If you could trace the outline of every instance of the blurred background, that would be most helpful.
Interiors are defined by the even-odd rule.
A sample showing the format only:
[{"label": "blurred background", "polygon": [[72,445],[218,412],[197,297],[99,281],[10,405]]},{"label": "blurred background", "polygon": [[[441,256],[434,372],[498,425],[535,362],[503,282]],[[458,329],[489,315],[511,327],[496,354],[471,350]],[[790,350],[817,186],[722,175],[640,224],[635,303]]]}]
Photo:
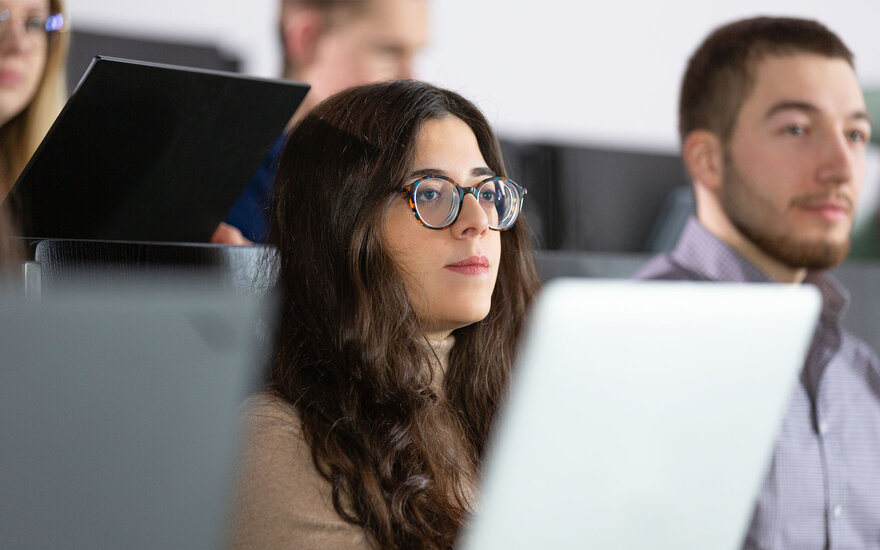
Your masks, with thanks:
[{"label": "blurred background", "polygon": [[[417,63],[420,78],[459,91],[479,104],[502,136],[512,177],[530,188],[527,212],[539,247],[551,250],[578,250],[620,252],[653,252],[670,248],[692,204],[686,178],[677,156],[676,111],[679,81],[689,55],[712,28],[733,19],[761,14],[816,18],[838,33],[856,54],[857,69],[876,120],[880,120],[880,56],[875,55],[880,6],[875,0],[843,0],[833,3],[810,0],[745,0],[723,3],[688,0],[610,2],[595,6],[568,0],[432,0],[431,42]],[[74,85],[95,53],[238,71],[255,76],[276,77],[280,72],[281,60],[277,26],[278,0],[253,0],[248,3],[220,0],[207,4],[183,0],[155,0],[144,4],[103,0],[74,0],[69,7],[74,32],[68,73]],[[852,256],[873,257],[880,255],[876,219],[880,155],[872,149]]]}]

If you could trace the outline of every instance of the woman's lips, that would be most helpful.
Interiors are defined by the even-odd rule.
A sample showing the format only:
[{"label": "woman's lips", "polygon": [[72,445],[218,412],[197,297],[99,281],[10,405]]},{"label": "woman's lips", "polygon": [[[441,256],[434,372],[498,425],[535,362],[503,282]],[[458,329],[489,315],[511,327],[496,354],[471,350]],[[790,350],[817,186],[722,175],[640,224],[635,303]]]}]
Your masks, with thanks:
[{"label": "woman's lips", "polygon": [[18,84],[21,80],[21,75],[19,72],[11,70],[0,70],[0,86],[13,86]]},{"label": "woman's lips", "polygon": [[487,257],[483,256],[473,256],[463,260],[444,266],[444,268],[457,273],[465,275],[480,275],[488,273],[489,269],[489,261]]}]

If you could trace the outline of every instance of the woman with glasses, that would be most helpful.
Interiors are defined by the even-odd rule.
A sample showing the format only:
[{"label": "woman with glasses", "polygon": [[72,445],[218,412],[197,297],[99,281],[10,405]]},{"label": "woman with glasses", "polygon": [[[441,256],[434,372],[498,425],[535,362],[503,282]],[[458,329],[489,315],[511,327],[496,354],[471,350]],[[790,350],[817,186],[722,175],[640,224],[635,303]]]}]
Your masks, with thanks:
[{"label": "woman with glasses", "polygon": [[63,5],[61,0],[0,0],[0,201],[4,198],[59,112],[67,97],[64,80],[64,66],[67,52],[68,36],[64,29]]},{"label": "woman with glasses", "polygon": [[285,146],[275,183],[269,240],[278,248],[282,304],[268,391],[250,400],[247,415],[248,427],[231,541],[234,547],[337,548],[450,548],[473,503],[480,462],[493,416],[504,393],[525,313],[538,284],[529,248],[527,229],[520,215],[525,189],[506,177],[497,140],[482,114],[462,96],[420,82],[406,80],[353,88],[326,99],[297,125]]}]

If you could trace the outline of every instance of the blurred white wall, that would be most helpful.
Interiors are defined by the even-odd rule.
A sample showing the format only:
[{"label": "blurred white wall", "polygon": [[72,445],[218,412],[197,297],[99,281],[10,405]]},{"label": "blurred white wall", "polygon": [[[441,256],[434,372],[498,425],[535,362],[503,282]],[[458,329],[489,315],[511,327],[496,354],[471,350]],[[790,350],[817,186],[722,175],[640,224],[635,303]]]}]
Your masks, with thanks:
[{"label": "blurred white wall", "polygon": [[[880,86],[880,7],[879,0],[732,0],[727,2],[687,0],[651,1],[647,0],[587,3],[569,0],[432,0],[433,40],[419,64],[422,78],[460,91],[480,105],[504,136],[673,151],[677,148],[676,107],[679,80],[688,55],[712,28],[731,19],[760,14],[815,17],[839,33],[854,51],[863,84]],[[154,0],[144,3],[114,0],[69,0],[72,24],[91,29],[214,43],[242,58],[244,72],[262,76],[276,76],[280,62],[276,26],[277,0],[215,0],[209,4],[187,0]]]}]

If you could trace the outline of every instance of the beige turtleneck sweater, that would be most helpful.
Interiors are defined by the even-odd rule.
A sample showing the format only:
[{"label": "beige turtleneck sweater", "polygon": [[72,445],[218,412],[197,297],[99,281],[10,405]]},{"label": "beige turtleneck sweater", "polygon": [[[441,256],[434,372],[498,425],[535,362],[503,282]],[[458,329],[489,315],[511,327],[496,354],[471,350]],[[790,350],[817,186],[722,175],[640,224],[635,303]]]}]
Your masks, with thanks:
[{"label": "beige turtleneck sweater", "polygon": [[[309,447],[304,439],[298,414],[290,403],[268,393],[260,393],[249,398],[243,407],[245,433],[239,459],[239,469],[228,537],[229,546],[236,549],[266,548],[307,550],[316,549],[373,549],[374,545],[364,530],[343,520],[334,509],[331,497],[331,485],[315,468]],[[435,372],[435,383],[442,388],[442,380],[454,340],[451,336],[443,341],[431,342],[440,361]]]}]

